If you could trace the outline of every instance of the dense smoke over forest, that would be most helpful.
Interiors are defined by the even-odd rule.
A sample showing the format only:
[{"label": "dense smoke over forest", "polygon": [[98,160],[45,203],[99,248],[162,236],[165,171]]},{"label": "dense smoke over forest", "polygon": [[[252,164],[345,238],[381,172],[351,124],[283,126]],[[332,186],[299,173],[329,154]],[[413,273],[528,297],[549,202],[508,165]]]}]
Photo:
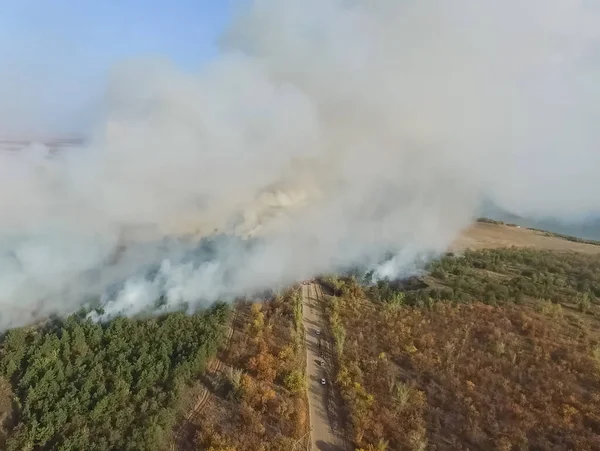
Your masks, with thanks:
[{"label": "dense smoke over forest", "polygon": [[387,277],[410,272],[416,259],[442,252],[475,215],[483,197],[516,214],[567,216],[600,210],[599,95],[597,83],[599,71],[600,5],[569,0],[441,1],[254,0],[237,17],[220,41],[221,54],[196,74],[182,72],[163,61],[128,61],[114,69],[107,88],[108,113],[86,148],[46,156],[40,148],[0,156],[0,328],[20,324],[51,313],[69,313],[85,302],[100,299],[106,315],[141,312],[159,300],[163,309],[190,307],[288,283],[310,275],[359,263],[375,262],[388,251],[397,256],[379,271]]}]

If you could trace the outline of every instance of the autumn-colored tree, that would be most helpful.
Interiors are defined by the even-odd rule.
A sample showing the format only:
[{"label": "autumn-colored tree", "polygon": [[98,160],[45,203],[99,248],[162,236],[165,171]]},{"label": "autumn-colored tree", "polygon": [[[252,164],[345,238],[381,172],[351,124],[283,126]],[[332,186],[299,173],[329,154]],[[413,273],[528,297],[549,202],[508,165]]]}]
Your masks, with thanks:
[{"label": "autumn-colored tree", "polygon": [[253,408],[260,411],[266,409],[269,402],[274,399],[276,395],[275,392],[267,382],[255,381],[249,374],[244,374],[242,377],[242,400]]},{"label": "autumn-colored tree", "polygon": [[293,345],[287,345],[278,353],[278,361],[279,367],[278,372],[282,373],[290,370],[293,365],[294,367],[294,361],[296,358],[296,351]]},{"label": "autumn-colored tree", "polygon": [[260,414],[249,405],[243,402],[240,407],[240,414],[242,418],[242,423],[246,433],[250,435],[261,437],[265,434],[265,428],[261,420]]},{"label": "autumn-colored tree", "polygon": [[260,344],[263,339],[264,332],[265,328],[265,315],[262,309],[262,304],[256,303],[251,306],[252,321],[250,331],[252,341],[256,344]]},{"label": "autumn-colored tree", "polygon": [[266,382],[271,383],[274,381],[277,374],[276,365],[276,360],[274,356],[263,349],[258,355],[254,356],[249,360],[248,364],[248,368],[256,372],[258,379]]}]

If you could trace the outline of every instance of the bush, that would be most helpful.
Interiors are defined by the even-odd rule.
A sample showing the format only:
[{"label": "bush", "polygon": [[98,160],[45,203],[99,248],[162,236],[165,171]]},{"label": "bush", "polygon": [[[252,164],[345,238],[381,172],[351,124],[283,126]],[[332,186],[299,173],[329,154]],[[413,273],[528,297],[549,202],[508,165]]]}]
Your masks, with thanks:
[{"label": "bush", "polygon": [[500,225],[504,225],[504,223],[503,221],[495,220],[489,218],[483,217],[481,217],[477,219],[477,222],[482,223],[486,223]]},{"label": "bush", "polygon": [[306,377],[301,371],[297,370],[292,370],[284,379],[284,387],[293,393],[298,394],[303,392],[306,388]]}]

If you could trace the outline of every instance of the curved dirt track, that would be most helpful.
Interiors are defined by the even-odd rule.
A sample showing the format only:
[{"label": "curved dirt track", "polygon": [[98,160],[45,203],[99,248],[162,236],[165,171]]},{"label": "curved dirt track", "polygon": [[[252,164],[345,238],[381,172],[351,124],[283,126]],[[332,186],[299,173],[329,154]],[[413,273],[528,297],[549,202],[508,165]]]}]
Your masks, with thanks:
[{"label": "curved dirt track", "polygon": [[[313,283],[309,285],[302,285],[303,305],[303,320],[306,336],[307,366],[306,370],[310,424],[311,424],[311,450],[330,451],[343,451],[347,449],[333,418],[331,414],[331,408],[335,409],[335,403],[331,402],[334,396],[329,375],[333,373],[332,368],[332,361],[327,350],[329,348],[325,325],[321,313],[321,309],[319,304],[320,292],[318,285]],[[321,378],[326,378],[327,385],[321,385]],[[325,360],[325,367],[317,362]],[[317,335],[317,330],[321,330],[321,335]],[[318,343],[320,338],[322,349]],[[324,359],[320,357],[322,350]]]}]

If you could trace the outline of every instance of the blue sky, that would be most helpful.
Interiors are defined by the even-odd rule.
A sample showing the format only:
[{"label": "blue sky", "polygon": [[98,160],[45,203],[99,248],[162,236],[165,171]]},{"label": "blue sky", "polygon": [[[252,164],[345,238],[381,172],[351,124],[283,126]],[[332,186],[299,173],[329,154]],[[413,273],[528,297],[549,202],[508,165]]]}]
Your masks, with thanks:
[{"label": "blue sky", "polygon": [[54,123],[69,121],[68,117],[84,115],[91,105],[98,101],[107,73],[114,64],[129,58],[159,56],[168,58],[186,70],[195,70],[205,61],[216,54],[216,40],[231,16],[231,0],[0,0],[0,105],[0,120],[6,124],[31,121],[32,125],[47,121],[49,115],[65,116]]}]

